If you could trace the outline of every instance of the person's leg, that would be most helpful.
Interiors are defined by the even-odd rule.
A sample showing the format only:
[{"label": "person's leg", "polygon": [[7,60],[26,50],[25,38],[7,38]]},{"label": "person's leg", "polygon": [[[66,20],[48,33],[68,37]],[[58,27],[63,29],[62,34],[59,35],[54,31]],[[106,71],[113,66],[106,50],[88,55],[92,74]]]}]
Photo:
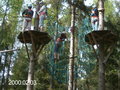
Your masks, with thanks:
[{"label": "person's leg", "polygon": [[56,63],[59,59],[59,53],[55,52],[54,55],[54,62]]},{"label": "person's leg", "polygon": [[57,61],[58,59],[59,61],[59,46],[56,44],[55,43],[54,55],[55,64]]},{"label": "person's leg", "polygon": [[95,30],[98,30],[98,21],[96,21],[95,24]]},{"label": "person's leg", "polygon": [[42,25],[40,28],[41,31],[44,31],[44,27]]},{"label": "person's leg", "polygon": [[59,53],[57,53],[57,60],[59,60]]},{"label": "person's leg", "polygon": [[98,18],[95,18],[95,30],[98,30]]},{"label": "person's leg", "polygon": [[54,53],[54,59],[58,58],[57,57],[57,53],[55,51]]},{"label": "person's leg", "polygon": [[94,18],[94,17],[91,17],[91,25],[93,30],[95,30],[95,26],[94,23],[95,25]]},{"label": "person's leg", "polygon": [[32,21],[29,21],[27,27],[28,30],[31,30],[31,25]]},{"label": "person's leg", "polygon": [[27,22],[25,18],[24,17],[23,24],[22,31],[26,31],[25,30],[27,26]]},{"label": "person's leg", "polygon": [[39,27],[40,31],[45,31],[43,30],[44,22],[44,15],[41,15],[39,21]]}]

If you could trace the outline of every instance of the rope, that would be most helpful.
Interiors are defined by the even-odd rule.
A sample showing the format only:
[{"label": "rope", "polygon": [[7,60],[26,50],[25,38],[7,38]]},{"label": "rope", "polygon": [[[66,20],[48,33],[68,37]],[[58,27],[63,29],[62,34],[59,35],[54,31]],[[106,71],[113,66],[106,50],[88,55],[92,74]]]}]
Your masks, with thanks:
[{"label": "rope", "polygon": [[[54,47],[55,43],[53,42],[56,40],[52,40],[54,41],[49,43],[50,44],[49,49],[50,52],[51,50],[50,55],[48,59],[49,59],[49,65],[48,66],[49,72],[54,78],[54,79],[58,81],[58,83],[67,83],[67,79],[66,81],[67,75],[67,68],[66,70],[67,64],[65,62],[67,61],[65,59],[67,58],[63,58],[60,56],[64,56],[65,53],[63,53],[65,49],[64,48],[64,43],[63,43],[62,47],[63,45],[63,47],[60,48],[60,54],[59,52],[60,58],[60,59],[55,65],[54,61],[54,57],[53,59],[54,55]],[[47,30],[48,28],[48,32],[52,35],[50,36],[55,36],[56,29],[57,27],[57,31],[62,32],[63,32],[65,27],[61,26],[58,24],[54,23],[50,23],[48,21],[48,25],[49,24]],[[58,38],[58,35],[57,36]],[[61,60],[62,59],[64,60]]]}]

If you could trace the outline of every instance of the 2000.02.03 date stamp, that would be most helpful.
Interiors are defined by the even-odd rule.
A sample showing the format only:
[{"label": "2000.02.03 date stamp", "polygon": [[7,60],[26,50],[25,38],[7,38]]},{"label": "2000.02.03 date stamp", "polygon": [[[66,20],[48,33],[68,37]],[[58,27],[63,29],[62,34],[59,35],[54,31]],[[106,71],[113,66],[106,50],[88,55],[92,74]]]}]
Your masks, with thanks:
[{"label": "2000.02.03 date stamp", "polygon": [[9,78],[8,83],[8,85],[37,85],[37,84],[36,80],[32,80],[28,82],[28,80],[10,80]]}]

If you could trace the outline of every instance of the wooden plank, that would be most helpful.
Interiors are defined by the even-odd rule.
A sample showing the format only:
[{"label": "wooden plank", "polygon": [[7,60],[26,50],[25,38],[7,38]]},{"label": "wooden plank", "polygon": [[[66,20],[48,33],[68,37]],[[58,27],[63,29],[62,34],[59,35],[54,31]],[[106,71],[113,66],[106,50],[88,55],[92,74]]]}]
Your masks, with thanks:
[{"label": "wooden plank", "polygon": [[[30,43],[31,44],[32,43],[31,39],[31,35],[29,34],[32,34],[32,37],[35,43],[40,44],[47,44],[51,39],[51,38],[48,34],[47,32],[42,32],[31,30],[27,31],[25,31],[20,33],[18,36],[18,38],[21,43],[25,43],[26,42],[26,43]],[[26,40],[24,41],[23,38],[24,38]],[[22,36],[24,35],[24,37]]]},{"label": "wooden plank", "polygon": [[[89,33],[87,35],[85,35],[85,40],[88,44],[95,45],[95,44],[101,44],[101,43],[104,43],[104,44],[112,44],[112,43],[115,43],[117,41],[117,36],[110,31],[109,30],[93,31]],[[93,37],[95,38],[96,42],[94,41]],[[96,42],[98,42],[96,43]]]},{"label": "wooden plank", "polygon": [[10,50],[4,50],[0,51],[0,53],[2,53],[11,52],[16,51],[21,49],[14,49]]}]

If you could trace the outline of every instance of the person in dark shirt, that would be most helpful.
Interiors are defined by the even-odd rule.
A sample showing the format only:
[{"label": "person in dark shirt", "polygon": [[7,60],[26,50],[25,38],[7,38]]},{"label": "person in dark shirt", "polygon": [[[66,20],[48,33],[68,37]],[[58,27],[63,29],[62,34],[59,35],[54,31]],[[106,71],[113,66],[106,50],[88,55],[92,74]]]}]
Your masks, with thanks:
[{"label": "person in dark shirt", "polygon": [[58,37],[55,43],[54,54],[54,59],[56,63],[56,60],[59,60],[59,52],[62,45],[62,42],[66,39],[66,35],[67,34],[63,33],[59,36],[61,37]]},{"label": "person in dark shirt", "polygon": [[28,30],[32,30],[31,29],[32,18],[34,13],[32,9],[32,6],[30,5],[29,4],[28,9],[25,9],[22,13],[23,18],[24,16],[23,25],[23,30],[21,31],[24,31],[28,29]]},{"label": "person in dark shirt", "polygon": [[99,22],[98,15],[98,10],[96,6],[97,5],[93,5],[93,8],[91,12],[91,21],[92,29],[94,30],[98,30],[98,20]]}]

